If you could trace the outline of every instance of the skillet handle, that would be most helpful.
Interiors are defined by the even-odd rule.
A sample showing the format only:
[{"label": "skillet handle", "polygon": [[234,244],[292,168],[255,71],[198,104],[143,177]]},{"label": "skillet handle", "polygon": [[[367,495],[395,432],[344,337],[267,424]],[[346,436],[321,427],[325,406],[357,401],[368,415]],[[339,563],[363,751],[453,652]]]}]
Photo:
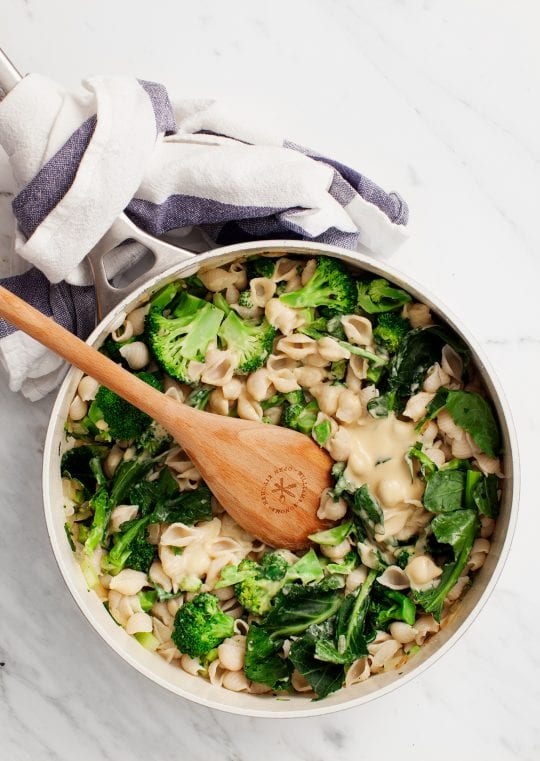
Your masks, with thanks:
[{"label": "skillet handle", "polygon": [[[109,230],[87,256],[94,281],[96,296],[97,316],[98,322],[121,301],[138,287],[176,264],[194,258],[196,254],[171,244],[164,242],[145,232],[131,221],[123,212],[117,218]],[[150,268],[126,286],[119,288],[112,285],[107,277],[105,269],[105,258],[116,246],[129,239],[139,242],[152,253],[154,260]]]},{"label": "skillet handle", "polygon": [[22,77],[20,73],[12,63],[4,51],[0,47],[0,88],[3,92],[3,94],[7,94],[21,81]]}]

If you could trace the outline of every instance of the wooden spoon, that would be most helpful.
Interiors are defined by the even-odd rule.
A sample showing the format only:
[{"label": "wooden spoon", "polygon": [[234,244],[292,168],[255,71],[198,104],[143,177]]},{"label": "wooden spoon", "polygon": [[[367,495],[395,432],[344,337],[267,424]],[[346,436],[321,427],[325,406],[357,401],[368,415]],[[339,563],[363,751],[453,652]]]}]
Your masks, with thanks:
[{"label": "wooden spoon", "polygon": [[0,287],[0,315],[29,335],[149,415],[166,428],[187,453],[218,500],[235,521],[252,535],[272,546],[294,550],[306,547],[309,542],[308,535],[328,526],[316,516],[321,492],[330,485],[330,470],[332,462],[328,454],[306,435],[282,427],[218,415],[193,409],[163,394],[136,377],[4,288]]}]

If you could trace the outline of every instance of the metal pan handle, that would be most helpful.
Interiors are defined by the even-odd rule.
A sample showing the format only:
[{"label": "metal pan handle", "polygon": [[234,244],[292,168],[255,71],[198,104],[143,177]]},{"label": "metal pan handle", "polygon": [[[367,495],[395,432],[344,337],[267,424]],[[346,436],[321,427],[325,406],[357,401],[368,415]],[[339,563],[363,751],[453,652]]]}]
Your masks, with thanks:
[{"label": "metal pan handle", "polygon": [[[91,269],[94,281],[96,294],[97,317],[99,321],[121,301],[138,287],[177,263],[193,258],[196,254],[171,244],[164,242],[145,232],[134,224],[123,212],[114,222],[108,231],[88,255],[87,259]],[[129,239],[134,240],[140,243],[153,254],[154,260],[150,268],[126,286],[118,288],[110,283],[105,270],[105,259],[108,254],[121,243]]]},{"label": "metal pan handle", "polygon": [[3,92],[5,94],[9,93],[21,80],[22,76],[2,49],[0,47],[0,88]]}]

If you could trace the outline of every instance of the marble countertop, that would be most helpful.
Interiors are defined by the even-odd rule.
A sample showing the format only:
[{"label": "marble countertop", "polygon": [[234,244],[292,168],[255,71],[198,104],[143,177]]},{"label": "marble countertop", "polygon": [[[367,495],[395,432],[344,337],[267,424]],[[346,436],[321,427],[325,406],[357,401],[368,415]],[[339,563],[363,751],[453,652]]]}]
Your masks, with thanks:
[{"label": "marble countertop", "polygon": [[123,0],[68,4],[65,0],[4,0],[0,9],[1,44],[21,69],[42,72],[70,86],[91,72],[124,72],[164,82],[170,89],[191,96],[239,96],[249,99],[290,138],[356,167],[388,189],[401,191],[411,206],[410,239],[391,260],[394,265],[436,292],[479,338],[505,388],[518,430],[523,470],[521,512],[513,549],[495,592],[471,629],[443,659],[414,681],[382,699],[351,711],[315,719],[269,721],[231,716],[191,704],[160,689],[118,658],[86,623],[67,592],[49,546],[43,516],[40,483],[41,455],[52,397],[32,405],[0,385],[0,510],[4,519],[0,539],[0,758],[12,761],[107,761],[189,758],[195,761],[287,761],[291,759],[349,761],[380,756],[445,761],[457,758],[536,759],[540,757],[538,632],[540,616],[530,571],[538,543],[537,460],[540,419],[537,388],[540,363],[538,186],[540,182],[540,54],[536,38],[540,13],[537,2],[445,0],[302,0],[271,3],[163,0],[155,5]]}]

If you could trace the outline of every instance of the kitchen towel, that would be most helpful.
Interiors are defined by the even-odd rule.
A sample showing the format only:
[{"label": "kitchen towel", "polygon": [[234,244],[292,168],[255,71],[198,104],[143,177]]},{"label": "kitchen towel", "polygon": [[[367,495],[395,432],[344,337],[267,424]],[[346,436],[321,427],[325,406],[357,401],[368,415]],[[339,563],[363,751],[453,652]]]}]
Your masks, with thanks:
[{"label": "kitchen towel", "polygon": [[[197,226],[212,246],[259,239],[294,238],[355,248],[359,245],[387,256],[403,241],[408,217],[407,205],[397,193],[388,193],[353,169],[285,140],[215,100],[171,100],[162,85],[129,77],[99,76],[85,80],[78,93],[68,93],[55,82],[34,73],[24,78],[0,104],[0,142],[10,162],[0,194],[9,199],[16,222],[14,244],[10,259],[11,275],[0,282],[84,339],[94,325],[94,294],[85,257],[123,210],[143,229],[156,236]],[[43,396],[58,384],[63,372],[62,362],[34,341],[0,320],[0,358],[8,374],[10,387],[35,400]],[[117,274],[132,258],[127,249],[118,249],[111,275]]]}]

